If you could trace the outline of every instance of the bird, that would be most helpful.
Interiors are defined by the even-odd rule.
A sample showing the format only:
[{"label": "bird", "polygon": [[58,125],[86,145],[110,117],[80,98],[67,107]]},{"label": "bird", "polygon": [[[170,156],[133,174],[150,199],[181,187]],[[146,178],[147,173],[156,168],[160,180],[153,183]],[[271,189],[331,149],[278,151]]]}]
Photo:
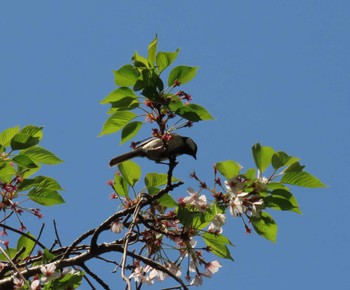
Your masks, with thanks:
[{"label": "bird", "polygon": [[160,163],[167,159],[175,159],[178,155],[186,154],[191,156],[196,160],[197,148],[197,144],[189,137],[187,137],[176,134],[172,133],[174,134],[169,134],[169,138],[163,139],[158,137],[154,137],[139,145],[133,150],[118,156],[110,160],[109,165],[111,167],[130,159],[137,157],[145,157],[156,162],[156,163]]}]

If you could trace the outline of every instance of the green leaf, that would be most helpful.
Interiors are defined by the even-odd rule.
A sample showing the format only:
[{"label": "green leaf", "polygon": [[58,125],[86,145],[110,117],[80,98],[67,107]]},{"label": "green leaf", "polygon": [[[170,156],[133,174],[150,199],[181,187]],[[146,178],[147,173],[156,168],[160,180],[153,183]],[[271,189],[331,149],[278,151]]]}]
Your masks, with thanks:
[{"label": "green leaf", "polygon": [[155,187],[164,185],[167,183],[168,175],[164,173],[160,174],[161,173],[148,173],[145,177],[144,181],[147,188],[152,186]]},{"label": "green leaf", "polygon": [[41,140],[43,136],[43,132],[42,131],[43,127],[40,127],[31,125],[27,125],[21,129],[19,133],[26,134],[26,135],[39,138],[39,140]]},{"label": "green leaf", "polygon": [[24,190],[28,190],[28,189],[33,187],[34,186],[42,188],[44,188],[52,190],[62,190],[62,189],[58,182],[54,179],[50,177],[46,176],[37,176],[33,179],[27,179],[23,180],[19,187],[22,191]]},{"label": "green leaf", "polygon": [[122,175],[130,186],[133,187],[137,182],[140,178],[142,173],[141,168],[138,164],[130,160],[118,164],[118,167]]},{"label": "green leaf", "polygon": [[50,177],[44,176],[38,176],[30,180],[29,178],[23,180],[23,181],[19,186],[19,190],[23,191],[28,190],[32,188],[40,190],[42,189],[47,190],[54,190],[52,191],[62,190],[62,188],[56,180]]},{"label": "green leaf", "polygon": [[51,285],[50,289],[78,289],[82,281],[83,276],[84,276],[83,272],[76,270],[70,270],[70,272],[66,273],[58,280],[53,280],[53,284]]},{"label": "green leaf", "polygon": [[143,124],[144,123],[139,121],[135,121],[129,123],[123,128],[121,136],[121,144],[122,144],[131,139],[136,135],[142,126]]},{"label": "green leaf", "polygon": [[[6,253],[11,259],[15,257],[18,251],[16,250],[18,249],[13,248],[9,248],[5,250]],[[0,261],[8,261],[7,257],[1,252],[0,253]]]},{"label": "green leaf", "polygon": [[28,149],[21,151],[21,153],[26,155],[28,156],[35,161],[41,163],[50,165],[62,163],[63,161],[60,159],[58,157],[48,150],[39,146],[35,146]]},{"label": "green leaf", "polygon": [[163,195],[158,199],[159,205],[160,205],[167,208],[175,208],[179,205],[178,204],[170,194],[167,193]]},{"label": "green leaf", "polygon": [[[35,241],[34,241],[26,236],[22,235],[18,240],[17,245],[17,251],[19,251],[23,246],[25,249],[20,256],[21,259],[28,257],[28,256],[32,251],[35,245]],[[27,234],[35,239],[35,238],[29,231]]]},{"label": "green leaf", "polygon": [[150,187],[147,187],[148,194],[151,196],[158,194],[160,192],[160,188],[152,186],[148,186]]},{"label": "green leaf", "polygon": [[138,78],[139,74],[137,70],[131,65],[125,65],[118,70],[114,71],[115,83],[119,86],[124,86],[128,87],[129,86],[133,86],[136,82]]},{"label": "green leaf", "polygon": [[17,154],[12,160],[19,166],[28,169],[33,168],[37,168],[38,166],[29,156],[22,154]]},{"label": "green leaf", "polygon": [[175,113],[184,118],[191,121],[196,122],[203,120],[212,120],[214,119],[207,110],[203,107],[199,105],[195,104],[189,104],[179,108],[175,111]]},{"label": "green leaf", "polygon": [[12,150],[19,150],[26,149],[30,147],[34,146],[40,142],[40,138],[39,137],[35,137],[25,134],[21,133],[17,133],[11,140],[11,146]]},{"label": "green leaf", "polygon": [[123,97],[125,98],[118,100],[120,101],[113,102],[111,103],[112,109],[111,107],[111,112],[113,113],[117,111],[133,110],[134,109],[138,107],[139,107],[140,104],[138,100],[132,97]]},{"label": "green leaf", "polygon": [[212,221],[216,215],[224,212],[224,209],[218,207],[214,202],[209,209],[208,207],[207,210],[203,212],[199,212],[194,215],[193,218],[191,226],[194,228],[199,230],[204,228],[208,226]]},{"label": "green leaf", "polygon": [[184,84],[188,82],[194,78],[196,74],[198,67],[182,66],[178,66],[174,68],[173,68],[169,75],[168,82],[168,86],[173,86],[175,82],[176,81],[177,81],[181,84]]},{"label": "green leaf", "polygon": [[136,50],[132,58],[132,59],[134,63],[134,66],[138,68],[148,68],[149,66],[148,60],[142,56],[138,54],[138,53]]},{"label": "green leaf", "polygon": [[156,35],[154,40],[149,44],[148,49],[148,61],[152,68],[153,67],[154,67],[155,62],[156,58],[156,54],[157,48],[158,39],[157,35]]},{"label": "green leaf", "polygon": [[49,189],[52,190],[62,190],[62,188],[59,184],[54,178],[46,176],[38,176],[34,178],[36,179],[35,180],[36,186],[43,188]]},{"label": "green leaf", "polygon": [[252,151],[255,163],[260,172],[263,173],[271,163],[272,156],[274,153],[274,152],[273,148],[266,146],[262,146],[258,143],[257,143],[252,147]]},{"label": "green leaf", "polygon": [[1,161],[0,159],[0,179],[2,182],[6,182],[9,183],[13,178],[16,174],[17,173],[15,168],[13,167],[9,161]]},{"label": "green leaf", "polygon": [[301,211],[298,204],[296,199],[292,193],[286,190],[282,189],[277,189],[273,191],[272,191],[270,196],[264,197],[264,205],[267,207],[277,210],[287,211],[291,211],[296,213],[301,214]]},{"label": "green leaf", "polygon": [[230,179],[237,176],[239,173],[241,168],[239,164],[234,161],[230,160],[226,160],[228,161],[224,161],[216,163],[216,167],[217,169],[225,178]]},{"label": "green leaf", "polygon": [[104,123],[103,128],[99,136],[103,136],[102,135],[114,133],[120,130],[132,120],[138,116],[135,113],[127,111],[118,111],[115,113]]},{"label": "green leaf", "polygon": [[171,95],[166,97],[169,102],[168,106],[170,110],[174,112],[180,108],[184,107],[184,105],[182,101],[179,96],[175,95]]},{"label": "green leaf", "polygon": [[282,151],[277,151],[279,152],[275,152],[272,157],[272,165],[274,169],[278,169],[284,166],[290,165],[291,164],[299,160],[300,159],[295,157],[289,156],[289,155]]},{"label": "green leaf", "polygon": [[217,256],[221,258],[229,259],[233,261],[235,259],[233,259],[227,246],[225,245],[232,245],[232,244],[227,238],[222,235],[218,235],[211,233],[207,232],[203,234],[203,238],[206,244],[210,249],[211,252]]},{"label": "green leaf", "polygon": [[159,52],[156,56],[156,62],[158,69],[159,73],[160,73],[165,69],[170,66],[177,57],[179,52],[179,49],[178,49],[174,52]]},{"label": "green leaf", "polygon": [[53,190],[37,187],[29,191],[28,198],[37,203],[46,206],[50,206],[58,204],[64,203],[64,201],[62,197],[56,190]]},{"label": "green leaf", "polygon": [[279,182],[269,182],[267,185],[269,190],[282,189],[288,191],[289,191],[289,188],[283,184]]},{"label": "green leaf", "polygon": [[105,104],[119,101],[124,98],[126,97],[130,97],[136,99],[137,99],[137,95],[133,92],[133,90],[127,87],[121,87],[113,91],[105,98],[101,101],[100,102],[101,104]]},{"label": "green leaf", "polygon": [[118,174],[115,174],[114,181],[114,189],[117,193],[120,196],[124,197],[128,196],[128,186],[127,182],[123,177]]},{"label": "green leaf", "polygon": [[46,248],[45,247],[42,258],[43,264],[45,264],[51,261],[56,258],[56,257],[57,256],[52,253]]},{"label": "green leaf", "polygon": [[304,168],[305,166],[300,165],[300,163],[298,162],[294,162],[296,163],[293,163],[286,168],[282,173],[293,172],[301,172]]},{"label": "green leaf", "polygon": [[321,188],[328,187],[320,181],[320,180],[309,173],[304,171],[301,171],[297,172],[288,172],[283,175],[280,182],[297,186],[312,188]]},{"label": "green leaf", "polygon": [[193,225],[193,221],[200,213],[196,211],[197,212],[191,211],[185,207],[179,206],[177,209],[177,215],[179,220],[181,224],[185,226],[192,227]]},{"label": "green leaf", "polygon": [[4,147],[6,147],[11,144],[10,143],[11,139],[20,131],[18,126],[15,127],[9,128],[0,133],[0,144]]},{"label": "green leaf", "polygon": [[255,230],[258,234],[273,242],[276,242],[276,238],[278,229],[278,227],[276,223],[272,217],[267,213],[266,212],[262,212],[260,217],[251,217],[250,219]]},{"label": "green leaf", "polygon": [[256,176],[256,168],[250,168],[243,174],[246,178],[250,179],[254,179]]}]

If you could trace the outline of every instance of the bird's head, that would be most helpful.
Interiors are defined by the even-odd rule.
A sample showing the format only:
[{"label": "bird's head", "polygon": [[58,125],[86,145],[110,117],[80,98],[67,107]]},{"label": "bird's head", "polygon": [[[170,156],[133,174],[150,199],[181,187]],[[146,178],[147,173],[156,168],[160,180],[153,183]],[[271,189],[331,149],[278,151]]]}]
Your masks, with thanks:
[{"label": "bird's head", "polygon": [[196,159],[197,149],[197,145],[192,139],[188,137],[184,137],[184,147],[183,154],[187,154],[191,156],[195,159]]}]

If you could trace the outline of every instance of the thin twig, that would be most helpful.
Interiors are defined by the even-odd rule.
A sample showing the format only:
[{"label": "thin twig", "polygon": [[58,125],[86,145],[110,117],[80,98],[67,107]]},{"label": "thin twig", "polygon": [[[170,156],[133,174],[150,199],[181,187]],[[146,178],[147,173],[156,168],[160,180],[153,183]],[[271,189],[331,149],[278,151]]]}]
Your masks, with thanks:
[{"label": "thin twig", "polygon": [[0,246],[0,250],[2,253],[10,263],[12,266],[16,271],[20,277],[23,281],[24,284],[30,289],[31,287],[28,282],[22,274],[20,270],[17,267],[12,260],[8,255],[4,249]]},{"label": "thin twig", "polygon": [[144,199],[141,192],[140,197],[140,198],[135,208],[133,219],[129,227],[128,233],[126,235],[124,245],[124,250],[122,259],[121,274],[121,275],[123,279],[127,284],[128,290],[132,289],[131,288],[130,280],[125,274],[125,268],[127,257],[128,249],[129,239],[132,233],[134,228],[136,225],[138,216],[142,206],[142,202]]},{"label": "thin twig", "polygon": [[58,234],[57,225],[55,220],[53,220],[54,230],[56,238],[57,241],[60,247],[62,247],[62,244],[60,238]]},{"label": "thin twig", "polygon": [[[108,285],[94,273],[84,264],[79,265],[84,269],[84,271],[100,284],[103,288],[104,289],[110,290],[108,289],[110,289]],[[96,289],[93,285],[89,285],[93,288],[91,289]]]},{"label": "thin twig", "polygon": [[30,236],[30,235],[19,230],[4,224],[0,226],[6,229],[10,230],[20,235],[24,236],[33,241],[43,249],[47,248],[44,246],[46,245],[44,245],[37,239],[32,236]]}]

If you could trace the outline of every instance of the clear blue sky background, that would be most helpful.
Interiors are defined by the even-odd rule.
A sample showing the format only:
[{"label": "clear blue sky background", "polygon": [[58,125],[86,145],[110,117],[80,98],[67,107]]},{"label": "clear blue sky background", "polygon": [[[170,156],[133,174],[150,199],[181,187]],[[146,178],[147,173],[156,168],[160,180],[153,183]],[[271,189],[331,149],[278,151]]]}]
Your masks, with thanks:
[{"label": "clear blue sky background", "polygon": [[[97,103],[115,88],[111,71],[128,62],[135,49],[144,54],[148,44],[158,33],[160,50],[171,51],[182,48],[177,64],[199,65],[198,76],[184,89],[193,95],[194,101],[207,107],[217,119],[194,127],[184,133],[192,136],[199,145],[198,161],[184,157],[176,175],[184,180],[194,168],[203,179],[210,180],[212,163],[232,158],[247,167],[252,166],[250,148],[257,141],[300,157],[307,170],[321,179],[330,188],[309,190],[296,187],[294,191],[304,214],[271,212],[279,224],[278,242],[274,244],[255,235],[246,235],[238,220],[233,222],[224,232],[237,246],[231,250],[236,262],[223,262],[224,267],[212,279],[206,279],[202,289],[235,289],[240,290],[263,289],[275,290],[314,289],[350,289],[349,274],[349,205],[349,151],[350,31],[350,1],[287,1],[283,0],[243,1],[63,1],[3,1],[0,5],[0,42],[0,130],[16,125],[32,124],[45,126],[43,145],[65,160],[64,164],[51,168],[45,168],[43,172],[57,178],[65,189],[65,205],[44,209],[47,234],[51,232],[51,219],[56,218],[63,243],[69,243],[80,233],[97,225],[115,210],[115,203],[109,200],[110,189],[105,185],[115,172],[107,167],[109,158],[128,149],[127,145],[119,147],[119,135],[96,138],[106,117],[107,108]],[[158,171],[160,166],[144,160],[138,160],[149,171]],[[111,276],[109,267],[104,267],[108,280],[118,285],[117,279]],[[90,289],[86,285],[80,289]]]}]

